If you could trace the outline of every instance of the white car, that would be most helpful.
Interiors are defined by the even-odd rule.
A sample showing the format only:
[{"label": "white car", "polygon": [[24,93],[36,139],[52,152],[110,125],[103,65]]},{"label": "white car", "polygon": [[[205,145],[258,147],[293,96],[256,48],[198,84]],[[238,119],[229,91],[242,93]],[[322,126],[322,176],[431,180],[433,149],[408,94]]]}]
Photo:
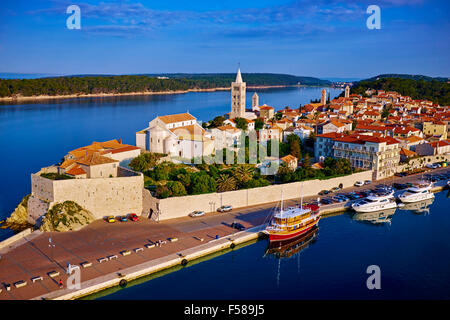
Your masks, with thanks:
[{"label": "white car", "polygon": [[205,212],[203,211],[195,211],[189,214],[190,217],[197,217],[204,216],[205,214]]},{"label": "white car", "polygon": [[360,181],[356,181],[358,182],[355,182],[354,186],[359,187],[363,186],[364,184],[364,182]]},{"label": "white car", "polygon": [[364,185],[367,185],[372,183],[372,181],[370,180],[365,180],[364,183]]},{"label": "white car", "polygon": [[232,206],[230,205],[225,205],[218,208],[219,213],[220,212],[227,212],[232,210]]}]

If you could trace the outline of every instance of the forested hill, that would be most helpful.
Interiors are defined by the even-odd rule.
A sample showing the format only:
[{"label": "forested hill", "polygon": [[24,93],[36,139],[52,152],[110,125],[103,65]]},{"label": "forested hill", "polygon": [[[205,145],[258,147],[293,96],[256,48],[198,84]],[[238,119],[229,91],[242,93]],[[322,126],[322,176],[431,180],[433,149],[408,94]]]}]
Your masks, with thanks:
[{"label": "forested hill", "polygon": [[[98,75],[92,76],[69,76],[33,79],[0,79],[0,97],[21,96],[32,96],[47,95],[51,96],[62,95],[112,93],[151,92],[176,91],[194,89],[209,89],[221,87],[229,87],[231,82],[235,80],[235,74],[178,74],[162,75],[161,73],[160,77],[165,76],[170,79],[160,79],[153,75],[129,75],[107,76]],[[295,85],[299,82],[303,85],[321,85],[325,86],[331,83],[328,81],[310,77],[299,77],[290,75],[278,74],[243,74],[244,81],[246,81],[248,86]]]},{"label": "forested hill", "polygon": [[448,77],[431,77],[423,75],[419,75],[401,74],[382,74],[365,80],[375,81],[384,78],[397,78],[406,79],[419,80],[432,81],[434,80],[446,82],[450,80]]},{"label": "forested hill", "polygon": [[[327,80],[323,80],[313,77],[297,76],[286,74],[260,73],[243,73],[242,76],[244,82],[249,86],[281,85],[297,85],[299,82],[301,85],[316,86],[326,86],[331,85],[331,82]],[[215,73],[193,74],[179,73],[177,74],[167,74],[149,75],[152,76],[162,76],[179,79],[180,78],[206,81],[211,82],[220,87],[229,86],[231,82],[235,81],[236,75],[235,73]]]},{"label": "forested hill", "polygon": [[450,105],[450,83],[433,79],[431,80],[418,80],[403,78],[381,78],[377,80],[363,80],[355,83],[350,92],[363,95],[367,89],[372,89],[390,91],[395,91],[405,96],[409,96],[413,99],[429,100],[442,105]]}]

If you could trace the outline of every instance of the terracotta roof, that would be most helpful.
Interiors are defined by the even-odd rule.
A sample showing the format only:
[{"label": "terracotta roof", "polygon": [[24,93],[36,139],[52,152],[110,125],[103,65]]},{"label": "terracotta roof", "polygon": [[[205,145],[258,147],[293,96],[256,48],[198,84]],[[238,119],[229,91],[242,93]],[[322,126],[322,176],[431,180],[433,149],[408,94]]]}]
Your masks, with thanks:
[{"label": "terracotta roof", "polygon": [[339,121],[335,120],[332,120],[329,122],[337,127],[344,127],[345,125],[345,124]]},{"label": "terracotta roof", "polygon": [[62,164],[59,167],[64,169],[70,166],[75,163],[75,160],[73,159],[66,159],[68,160],[64,160]]},{"label": "terracotta roof", "polygon": [[316,136],[319,137],[326,138],[330,138],[332,139],[344,137],[344,134],[335,132],[329,132],[331,133],[320,134]]},{"label": "terracotta roof", "polygon": [[191,125],[185,126],[169,129],[169,130],[178,136],[178,138],[182,139],[199,141],[203,141],[204,139],[205,130],[200,126],[196,124],[195,125]]},{"label": "terracotta roof", "polygon": [[126,146],[119,148],[111,150],[111,152],[112,154],[119,153],[123,152],[136,150],[140,150],[140,148],[135,146],[129,145],[127,146]]},{"label": "terracotta roof", "polygon": [[408,157],[412,157],[417,155],[417,153],[408,149],[402,148],[400,150],[400,154]]},{"label": "terracotta roof", "polygon": [[222,125],[224,126],[220,126],[215,129],[217,129],[223,131],[239,131],[241,130],[230,125]]},{"label": "terracotta roof", "polygon": [[353,134],[354,135],[344,136],[345,137],[335,139],[335,141],[351,143],[363,144],[367,142],[374,143],[385,143],[388,145],[392,144],[396,144],[400,143],[395,139],[390,137],[377,137],[365,135],[361,135]]},{"label": "terracotta roof", "polygon": [[295,161],[298,159],[296,157],[290,154],[286,156],[285,156],[279,159],[282,160],[282,161],[287,163]]},{"label": "terracotta roof", "polygon": [[118,160],[115,160],[108,157],[103,156],[97,153],[91,153],[81,158],[76,160],[77,163],[86,165],[90,166],[93,165],[97,165],[110,163],[119,162]]},{"label": "terracotta roof", "polygon": [[197,119],[190,114],[188,113],[182,113],[180,114],[176,114],[163,116],[159,116],[158,118],[165,123],[172,123],[184,121],[196,120]]},{"label": "terracotta roof", "polygon": [[65,172],[66,174],[74,176],[86,174],[86,172],[78,165],[75,166],[69,170]]}]

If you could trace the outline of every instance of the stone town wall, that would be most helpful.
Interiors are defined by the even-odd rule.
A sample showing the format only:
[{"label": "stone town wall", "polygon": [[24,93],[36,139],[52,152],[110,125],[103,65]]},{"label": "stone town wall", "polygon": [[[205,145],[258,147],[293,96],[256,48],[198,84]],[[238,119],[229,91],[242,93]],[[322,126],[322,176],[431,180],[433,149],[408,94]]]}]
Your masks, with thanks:
[{"label": "stone town wall", "polygon": [[32,194],[29,198],[28,200],[27,207],[27,211],[28,215],[27,219],[29,223],[34,224],[38,221],[39,217],[40,217],[46,214],[50,208],[54,203],[55,202],[49,202],[42,200],[38,197]]},{"label": "stone town wall", "polygon": [[450,160],[450,154],[445,154],[447,155],[442,155],[426,156],[410,159],[408,163],[398,165],[396,173],[397,172],[399,172],[411,170],[425,167],[428,164],[432,164],[436,162],[440,162],[444,161],[449,162]]},{"label": "stone town wall", "polygon": [[[128,172],[128,177],[125,171],[121,173],[125,176],[110,178],[82,179],[52,180],[41,177],[39,174],[31,174],[32,186],[32,196],[49,204],[49,208],[55,203],[60,203],[68,200],[73,201],[92,213],[97,220],[109,215],[122,215],[132,213],[141,214],[143,207],[143,190],[144,183],[142,174],[132,174]],[[41,212],[38,205],[29,208],[29,217],[37,218]]]},{"label": "stone town wall", "polygon": [[231,205],[236,208],[280,201],[282,192],[284,199],[290,199],[299,198],[302,192],[304,197],[316,195],[323,189],[330,189],[337,186],[342,183],[344,188],[352,186],[357,181],[371,180],[372,176],[372,171],[365,171],[351,175],[324,180],[312,180],[301,182],[297,182],[279,185],[273,185],[264,187],[219,193],[215,193],[177,197],[162,199],[151,198],[149,205],[153,213],[152,218],[156,220],[163,220],[181,217],[185,216],[196,210],[208,212],[216,211],[222,205]]}]

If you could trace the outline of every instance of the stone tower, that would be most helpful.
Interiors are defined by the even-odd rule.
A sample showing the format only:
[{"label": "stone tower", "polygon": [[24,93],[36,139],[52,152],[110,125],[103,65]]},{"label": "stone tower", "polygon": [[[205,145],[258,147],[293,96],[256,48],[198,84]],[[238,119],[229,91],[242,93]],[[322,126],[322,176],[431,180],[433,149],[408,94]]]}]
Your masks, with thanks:
[{"label": "stone tower", "polygon": [[348,85],[345,87],[345,98],[348,98],[350,94],[350,89]]},{"label": "stone tower", "polygon": [[259,111],[259,97],[256,92],[255,92],[253,96],[252,97],[252,111]]},{"label": "stone tower", "polygon": [[321,101],[320,99],[321,105],[325,105],[327,101],[327,94],[325,89],[322,89],[321,94]]},{"label": "stone tower", "polygon": [[231,85],[231,106],[230,119],[233,119],[239,117],[243,118],[245,115],[246,90],[246,83],[242,79],[240,68],[239,68],[237,73],[236,80]]}]

